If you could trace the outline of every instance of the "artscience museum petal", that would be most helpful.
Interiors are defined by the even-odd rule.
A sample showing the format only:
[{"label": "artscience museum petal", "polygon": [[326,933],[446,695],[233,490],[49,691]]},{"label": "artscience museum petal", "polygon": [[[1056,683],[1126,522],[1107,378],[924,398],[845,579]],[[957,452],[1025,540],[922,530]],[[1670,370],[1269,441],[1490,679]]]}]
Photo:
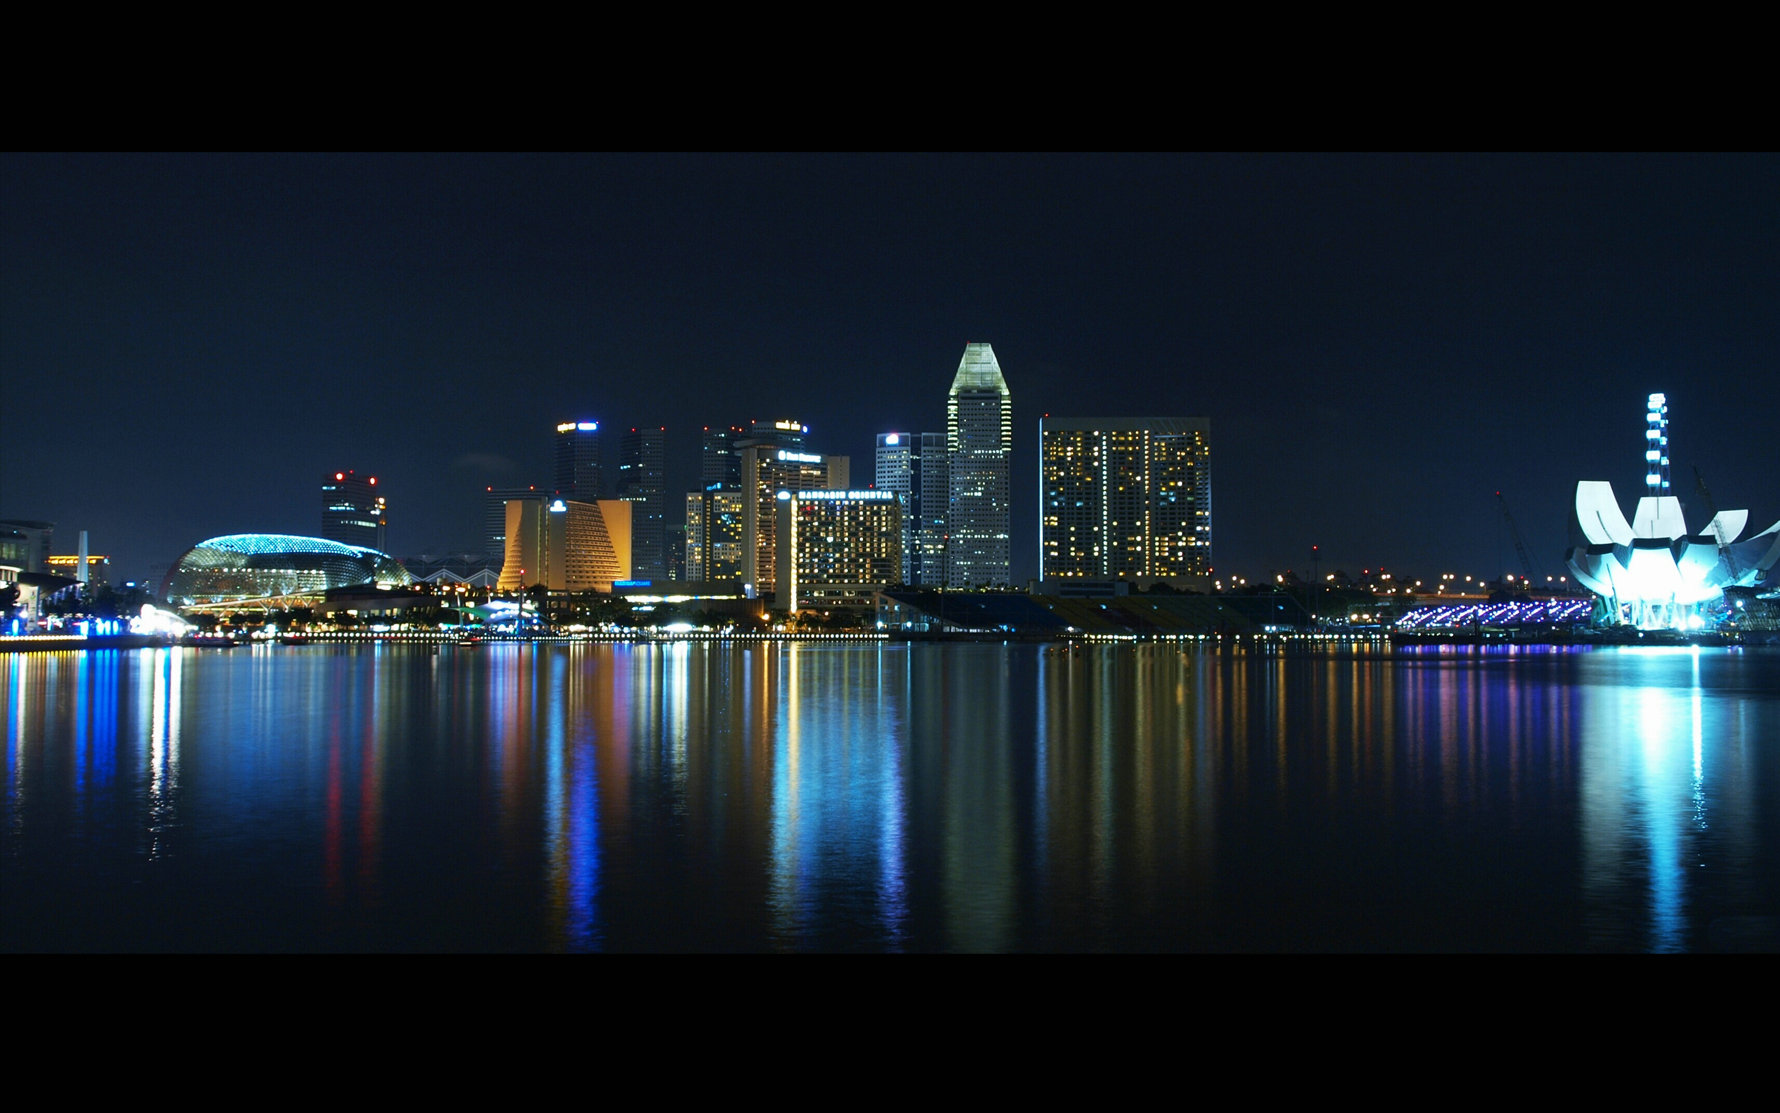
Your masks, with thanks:
[{"label": "artscience museum petal", "polygon": [[1727,589],[1758,587],[1780,559],[1780,521],[1748,539],[1737,540],[1750,518],[1747,509],[1716,512],[1701,533],[1690,533],[1678,498],[1671,495],[1667,449],[1667,407],[1664,395],[1652,394],[1648,406],[1647,494],[1640,498],[1628,523],[1608,481],[1580,481],[1576,488],[1574,523],[1579,542],[1566,552],[1566,564],[1574,577],[1600,599],[1596,617],[1604,624],[1628,624],[1643,629],[1696,629],[1714,622]]}]

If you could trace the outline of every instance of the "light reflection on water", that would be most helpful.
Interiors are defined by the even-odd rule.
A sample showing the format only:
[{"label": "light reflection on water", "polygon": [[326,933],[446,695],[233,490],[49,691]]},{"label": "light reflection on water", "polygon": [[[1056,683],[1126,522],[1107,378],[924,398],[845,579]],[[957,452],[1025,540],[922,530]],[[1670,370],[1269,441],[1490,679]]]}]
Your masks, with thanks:
[{"label": "light reflection on water", "polygon": [[1772,948],[1780,894],[1780,654],[1753,649],[1349,649],[1277,652],[1139,646],[678,644],[315,647],[12,654],[0,658],[6,720],[0,940],[8,950],[731,950],[1698,951],[1724,942]]}]

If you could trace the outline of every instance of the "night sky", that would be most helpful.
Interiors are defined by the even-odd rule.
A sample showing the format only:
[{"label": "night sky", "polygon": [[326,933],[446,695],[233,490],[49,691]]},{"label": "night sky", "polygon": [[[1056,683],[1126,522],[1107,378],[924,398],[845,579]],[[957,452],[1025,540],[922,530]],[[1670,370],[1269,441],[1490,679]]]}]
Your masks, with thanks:
[{"label": "night sky", "polygon": [[551,428],[562,419],[600,420],[613,466],[620,429],[667,426],[669,524],[696,483],[699,427],[790,417],[810,425],[812,451],[852,455],[855,486],[870,481],[874,433],[943,431],[945,396],[967,341],[991,342],[1013,395],[1014,582],[1037,574],[1037,433],[1040,416],[1204,416],[1212,420],[1214,567],[1251,578],[1308,566],[1317,543],[1323,570],[1495,575],[1520,568],[1495,492],[1503,491],[1540,574],[1559,574],[1576,480],[1610,479],[1628,513],[1642,488],[1643,400],[1656,389],[1669,394],[1674,481],[1693,528],[1704,528],[1696,465],[1720,508],[1748,507],[1752,533],[1780,516],[1780,157],[1769,155],[82,155],[0,154],[0,517],[53,520],[56,552],[73,553],[83,528],[118,580],[144,577],[208,536],[249,531],[319,534],[321,477],[339,468],[375,475],[391,506],[388,549],[400,557],[480,551],[484,486],[551,482]]}]

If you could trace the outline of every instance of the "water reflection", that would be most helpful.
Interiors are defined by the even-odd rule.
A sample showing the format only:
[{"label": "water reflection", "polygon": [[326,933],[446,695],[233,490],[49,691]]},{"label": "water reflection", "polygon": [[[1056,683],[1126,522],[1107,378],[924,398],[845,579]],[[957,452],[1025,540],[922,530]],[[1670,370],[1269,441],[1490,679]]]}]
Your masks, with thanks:
[{"label": "water reflection", "polygon": [[1762,821],[1772,805],[1772,761],[1763,742],[1774,735],[1771,661],[1747,652],[1729,654],[1694,648],[1637,648],[1613,656],[1584,691],[1583,887],[1588,897],[1591,937],[1626,949],[1678,951],[1700,949],[1702,923],[1716,914],[1773,916],[1774,893],[1745,872],[1756,848],[1772,840],[1772,828]]},{"label": "water reflection", "polygon": [[1703,950],[1715,923],[1774,916],[1780,759],[1773,751],[1780,655],[1732,650],[1347,649],[1309,654],[1146,646],[683,644],[372,646],[12,654],[0,662],[6,720],[4,944],[8,949],[291,950]]}]

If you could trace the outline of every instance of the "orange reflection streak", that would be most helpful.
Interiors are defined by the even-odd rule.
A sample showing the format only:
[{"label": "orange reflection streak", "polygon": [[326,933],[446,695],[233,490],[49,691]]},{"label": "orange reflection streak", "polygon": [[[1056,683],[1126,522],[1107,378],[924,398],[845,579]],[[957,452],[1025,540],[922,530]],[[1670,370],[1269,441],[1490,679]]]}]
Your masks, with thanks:
[{"label": "orange reflection streak", "polygon": [[1289,713],[1287,700],[1288,680],[1286,672],[1286,661],[1283,655],[1274,656],[1269,673],[1269,679],[1274,695],[1274,702],[1270,726],[1275,744],[1275,787],[1279,805],[1286,804],[1288,789],[1287,766],[1288,759],[1287,742]]}]

